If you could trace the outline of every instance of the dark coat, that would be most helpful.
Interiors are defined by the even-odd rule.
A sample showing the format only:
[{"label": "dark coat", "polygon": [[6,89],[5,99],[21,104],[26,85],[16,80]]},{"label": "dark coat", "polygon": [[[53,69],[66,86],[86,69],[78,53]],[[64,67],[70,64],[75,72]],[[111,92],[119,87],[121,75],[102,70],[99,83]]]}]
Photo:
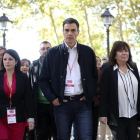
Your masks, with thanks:
[{"label": "dark coat", "polygon": [[38,93],[39,79],[39,59],[34,61],[33,62],[30,66],[27,74],[29,78],[30,86],[30,87],[32,91],[32,97],[34,102],[35,100],[37,104],[38,97]]},{"label": "dark coat", "polygon": [[37,119],[38,121],[37,116],[38,116],[37,113],[38,97],[38,93],[39,83],[39,59],[34,61],[33,62],[30,66],[27,74],[29,78],[29,81],[32,94],[32,97],[34,109],[35,124],[36,128],[37,126]]},{"label": "dark coat", "polygon": [[[118,99],[118,78],[117,69],[114,71],[112,66],[107,66],[103,72],[101,80],[100,95],[100,103],[99,116],[102,117],[108,117],[108,124],[111,125],[117,125],[119,121],[119,116]],[[133,73],[136,77],[138,81],[138,97],[137,108],[139,116],[140,116],[140,83],[138,70],[136,66],[136,64],[133,69],[134,69]]]},{"label": "dark coat", "polygon": [[[29,81],[27,75],[21,72],[16,72],[16,90],[12,97],[12,107],[16,107],[16,116],[17,122],[24,122],[26,121],[25,112],[27,117],[28,118],[34,118],[33,113],[33,109],[31,95],[29,84]],[[0,118],[3,118],[6,113],[6,108],[9,107],[10,107],[10,100],[7,96],[4,91],[3,85],[3,81],[4,73],[2,72],[0,72]]]},{"label": "dark coat", "polygon": [[107,62],[103,64],[101,68],[102,73],[106,67],[109,66],[109,62]]},{"label": "dark coat", "polygon": [[[65,45],[65,43],[64,43],[52,48],[51,48],[48,50],[44,59],[42,68],[40,76],[40,80],[39,82],[41,89],[43,92],[45,97],[51,102],[52,102],[57,98],[58,98],[60,103],[63,101],[65,85],[66,71],[68,60],[69,52],[68,54],[68,49]],[[98,74],[97,72],[95,55],[93,50],[90,47],[80,44],[77,43],[78,58],[78,62],[80,66],[81,73],[81,77],[83,88],[84,94],[89,105],[91,105],[93,100],[93,97],[97,87]]]},{"label": "dark coat", "polygon": [[98,106],[99,104],[99,98],[100,94],[99,96],[100,90],[100,86],[101,80],[102,72],[99,68],[98,71],[98,83],[96,91],[94,98],[94,106]]}]

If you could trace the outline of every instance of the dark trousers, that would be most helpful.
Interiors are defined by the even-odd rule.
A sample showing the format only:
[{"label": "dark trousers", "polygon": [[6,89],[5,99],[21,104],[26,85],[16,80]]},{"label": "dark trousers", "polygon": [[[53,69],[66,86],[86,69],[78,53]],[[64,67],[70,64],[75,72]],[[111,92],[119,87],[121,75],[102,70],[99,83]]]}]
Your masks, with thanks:
[{"label": "dark trousers", "polygon": [[34,130],[30,130],[30,132],[28,126],[25,126],[25,131],[24,135],[23,140],[34,140]]},{"label": "dark trousers", "polygon": [[54,109],[53,105],[49,104],[46,104],[38,103],[38,124],[36,130],[37,136],[37,140],[49,140],[52,134],[53,138],[53,140],[57,140],[57,132],[55,122],[54,116],[53,111],[54,113]]},{"label": "dark trousers", "polygon": [[55,117],[57,129],[58,135],[57,140],[70,140],[71,127],[73,122],[75,123],[75,125],[78,137],[78,140],[92,140],[92,108],[87,105],[86,101],[82,100],[84,101],[77,100],[73,100],[64,103],[64,102],[60,105],[59,106],[55,106]]},{"label": "dark trousers", "polygon": [[112,132],[114,139],[115,140],[137,140],[137,130],[138,122],[137,124],[138,120],[137,115],[133,116],[132,118],[128,118],[122,117],[119,119],[119,123],[118,126],[113,126],[109,125],[110,128]]},{"label": "dark trousers", "polygon": [[94,106],[94,102],[92,106],[93,116],[93,139],[91,140],[96,140],[97,136],[98,126],[98,122],[99,110],[99,106]]}]

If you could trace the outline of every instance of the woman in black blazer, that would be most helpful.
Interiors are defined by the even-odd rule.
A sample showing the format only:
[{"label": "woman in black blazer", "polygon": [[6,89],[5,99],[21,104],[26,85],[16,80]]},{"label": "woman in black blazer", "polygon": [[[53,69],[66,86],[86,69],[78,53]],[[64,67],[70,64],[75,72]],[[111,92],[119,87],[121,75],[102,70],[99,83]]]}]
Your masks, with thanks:
[{"label": "woman in black blazer", "polygon": [[20,70],[20,60],[19,56],[15,50],[9,49],[4,53],[3,58],[3,64],[4,68],[5,69],[0,72],[0,139],[17,140],[22,140],[23,138],[25,127],[25,123],[26,119],[25,114],[26,113],[28,119],[29,127],[30,130],[34,129],[33,109],[32,104],[31,91],[30,93],[29,81],[26,74],[22,73]]},{"label": "woman in black blazer", "polygon": [[99,111],[100,117],[100,121],[104,124],[108,124],[112,132],[113,136],[115,140],[137,140],[137,123],[139,119],[140,113],[140,109],[139,100],[140,102],[139,77],[138,70],[136,64],[133,63],[131,53],[128,44],[122,41],[118,41],[113,44],[113,47],[110,54],[109,61],[109,66],[107,66],[103,72],[101,80],[100,97],[100,107]]}]

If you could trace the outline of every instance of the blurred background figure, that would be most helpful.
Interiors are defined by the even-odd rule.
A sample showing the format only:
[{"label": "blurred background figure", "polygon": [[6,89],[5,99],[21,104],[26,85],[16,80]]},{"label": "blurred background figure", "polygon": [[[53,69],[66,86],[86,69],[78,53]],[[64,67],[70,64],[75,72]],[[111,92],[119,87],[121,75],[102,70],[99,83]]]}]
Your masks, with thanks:
[{"label": "blurred background figure", "polygon": [[102,71],[106,68],[105,67],[109,65],[108,58],[103,58],[102,61],[101,71],[104,72]]},{"label": "blurred background figure", "polygon": [[6,50],[4,47],[0,46],[0,70],[2,70],[3,69],[2,64],[3,55]]},{"label": "blurred background figure", "polygon": [[93,116],[93,140],[96,140],[97,136],[98,124],[99,110],[99,97],[100,87],[100,83],[102,72],[100,69],[101,67],[101,60],[97,55],[96,58],[96,64],[98,72],[98,84],[96,92],[94,97],[92,106]]},{"label": "blurred background figure", "polygon": [[108,58],[104,57],[102,60],[102,65],[107,62],[108,62]]},{"label": "blurred background figure", "polygon": [[31,63],[28,59],[22,59],[21,61],[21,65],[20,69],[22,72],[27,74],[27,72]]},{"label": "blurred background figure", "polygon": [[[26,120],[25,127],[25,131],[24,135],[23,140],[34,140],[34,130],[29,131],[28,126],[29,126],[27,121]],[[20,69],[23,73],[27,74],[27,72],[31,63],[30,62],[28,59],[22,59],[21,61],[21,65]]]},{"label": "blurred background figure", "polygon": [[[99,129],[100,127],[100,140],[105,140],[106,138],[106,128],[109,132],[110,131],[108,127],[108,126],[105,125],[99,122],[100,126]],[[109,65],[108,60],[108,58],[104,57],[102,60],[101,64],[102,64],[100,68],[102,72],[104,72],[102,71],[106,68],[105,67]]]},{"label": "blurred background figure", "polygon": [[35,124],[36,136],[37,140],[51,140],[51,137],[53,137],[53,140],[57,140],[57,133],[54,116],[54,108],[51,102],[48,101],[45,97],[43,93],[40,88],[39,83],[39,79],[41,71],[42,66],[43,64],[44,58],[47,52],[51,47],[51,44],[47,41],[43,41],[40,45],[39,51],[40,53],[40,57],[31,64],[29,68],[28,74],[30,82],[30,84],[32,91],[34,105],[35,115]]},{"label": "blurred background figure", "polygon": [[96,56],[96,61],[97,69],[100,70],[102,62],[101,61],[100,57]]}]

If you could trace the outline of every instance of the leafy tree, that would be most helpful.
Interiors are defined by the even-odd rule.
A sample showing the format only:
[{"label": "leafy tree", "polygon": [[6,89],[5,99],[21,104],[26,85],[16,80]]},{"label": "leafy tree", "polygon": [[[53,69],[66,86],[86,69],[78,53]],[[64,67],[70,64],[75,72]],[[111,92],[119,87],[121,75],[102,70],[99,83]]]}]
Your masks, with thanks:
[{"label": "leafy tree", "polygon": [[61,0],[0,0],[0,8],[10,10],[7,17],[10,17],[13,22],[13,26],[20,30],[24,27],[27,31],[30,30],[35,30],[38,35],[38,40],[47,40],[51,42],[53,46],[55,46],[63,41],[62,29],[63,31],[62,24],[66,18],[71,17],[75,18],[79,21],[80,25],[80,33],[78,38],[78,42],[88,45],[93,48],[97,55],[104,58],[107,54],[106,47],[106,30],[101,19],[101,15],[104,11],[108,5],[115,16],[112,26],[110,28],[110,46],[112,46],[113,42],[118,40],[122,40],[128,42],[132,48],[140,47],[140,0],[98,0],[100,1],[94,0],[65,0],[67,1]]}]

